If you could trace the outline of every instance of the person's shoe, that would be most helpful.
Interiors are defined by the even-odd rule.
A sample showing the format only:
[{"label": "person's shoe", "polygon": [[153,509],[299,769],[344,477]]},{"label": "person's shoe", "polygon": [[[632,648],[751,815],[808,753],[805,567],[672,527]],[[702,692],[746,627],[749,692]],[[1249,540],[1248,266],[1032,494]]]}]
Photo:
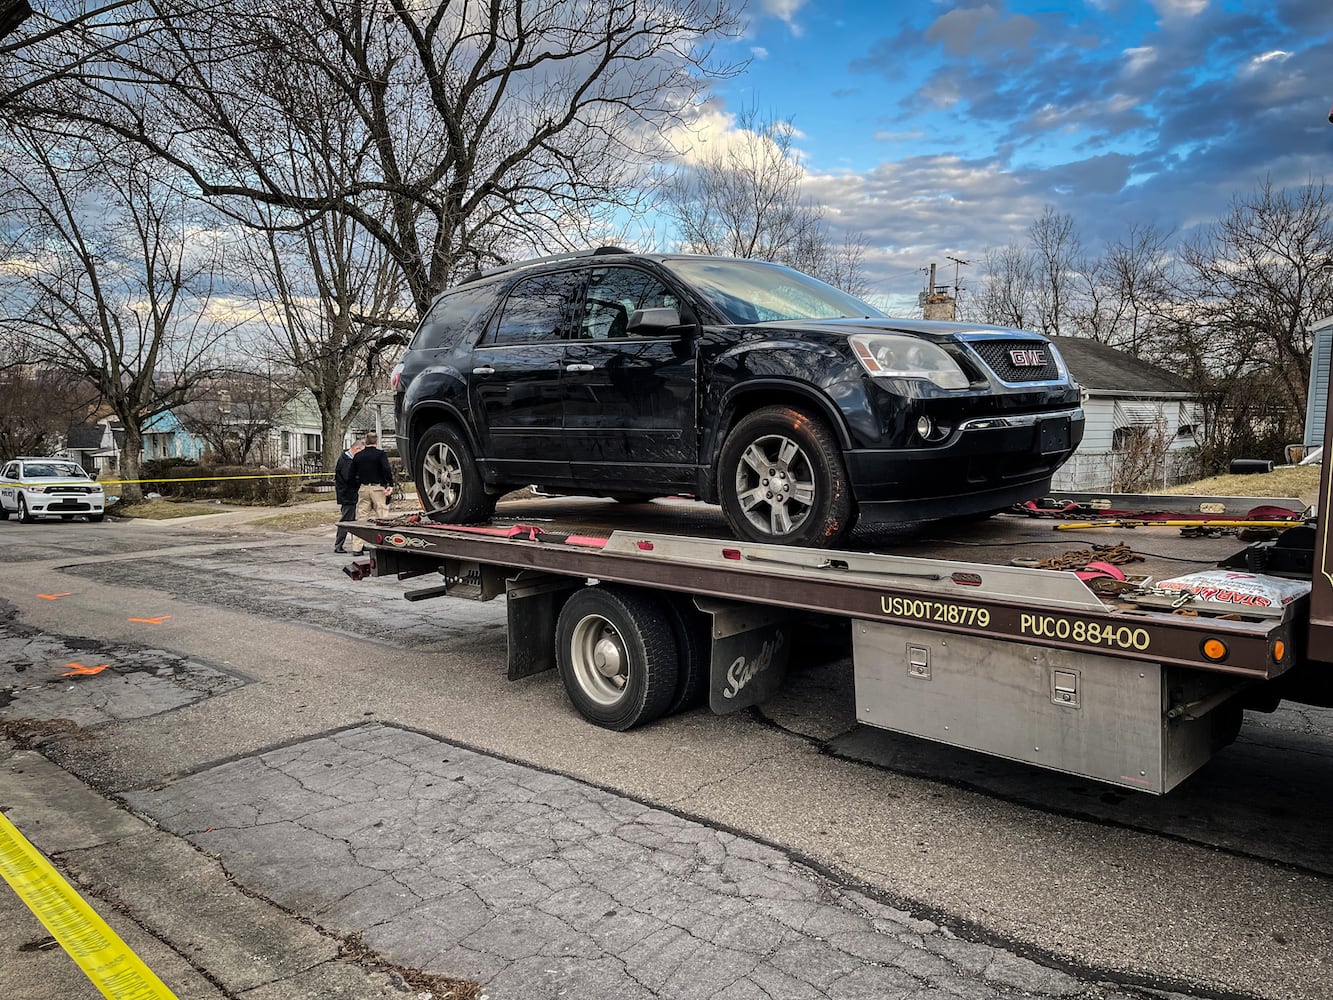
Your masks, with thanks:
[{"label": "person's shoe", "polygon": [[343,547],[337,545],[333,550],[334,553],[339,554],[347,554],[347,550]]}]

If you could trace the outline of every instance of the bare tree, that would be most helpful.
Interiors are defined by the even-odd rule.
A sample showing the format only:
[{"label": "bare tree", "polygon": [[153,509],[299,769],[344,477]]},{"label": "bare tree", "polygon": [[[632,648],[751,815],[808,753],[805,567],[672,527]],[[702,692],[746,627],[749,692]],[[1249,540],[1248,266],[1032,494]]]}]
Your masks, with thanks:
[{"label": "bare tree", "polygon": [[289,382],[260,373],[237,372],[210,381],[200,388],[194,399],[176,408],[174,412],[184,428],[202,439],[215,462],[225,465],[244,465],[260,459],[258,452],[278,424],[283,408],[296,396],[297,388]]},{"label": "bare tree", "polygon": [[0,456],[8,457],[21,454],[44,455],[54,453],[71,424],[86,416],[97,398],[97,393],[66,372],[37,366],[26,366],[0,370]]},{"label": "bare tree", "polygon": [[792,120],[773,118],[750,106],[738,114],[733,133],[701,142],[683,165],[676,166],[661,192],[661,208],[674,225],[676,241],[681,251],[777,261],[809,273],[854,294],[865,294],[866,284],[863,265],[866,243],[863,234],[851,233],[840,246],[832,243],[822,210],[803,195],[805,172],[794,144],[796,132]]},{"label": "bare tree", "polygon": [[321,418],[324,465],[333,468],[351,422],[375,392],[386,386],[390,351],[406,343],[402,332],[382,326],[384,319],[404,313],[402,273],[384,247],[347,215],[328,214],[295,231],[286,231],[277,222],[277,212],[262,211],[259,216],[268,223],[251,226],[243,236],[244,253],[256,288],[259,316],[268,333],[256,349],[311,393]]},{"label": "bare tree", "polygon": [[1058,335],[1064,332],[1078,280],[1081,252],[1081,243],[1071,214],[1056,212],[1048,205],[1029,231],[1034,276],[1033,287],[1034,321],[1037,329],[1048,335]]},{"label": "bare tree", "polygon": [[1036,309],[1035,302],[1036,262],[1031,252],[1013,243],[998,249],[987,249],[984,256],[982,285],[978,293],[970,298],[967,309],[970,316],[982,322],[1023,329],[1033,319]]},{"label": "bare tree", "polygon": [[1303,414],[1309,378],[1312,322],[1333,311],[1333,207],[1322,183],[1310,183],[1294,191],[1275,190],[1267,179],[1252,196],[1235,198],[1230,213],[1180,249],[1182,258],[1191,275],[1190,296],[1200,309],[1200,320],[1249,375],[1266,374],[1269,385],[1293,414]]},{"label": "bare tree", "polygon": [[17,332],[35,361],[68,372],[89,383],[126,429],[122,471],[129,480],[137,476],[145,420],[187,399],[213,368],[211,357],[226,331],[207,315],[217,268],[205,221],[193,215],[196,204],[158,175],[142,157],[116,161],[109,151],[82,140],[56,144],[41,136],[11,128],[0,168],[8,189],[8,220],[22,228],[21,255],[10,263],[13,294],[6,297],[0,325]]},{"label": "bare tree", "polygon": [[1085,334],[1137,356],[1145,356],[1158,362],[1168,360],[1162,356],[1162,332],[1169,327],[1168,316],[1176,311],[1177,296],[1171,271],[1170,234],[1153,225],[1130,224],[1124,237],[1112,242],[1093,269],[1093,286],[1106,292],[1092,295],[1097,311]]},{"label": "bare tree", "polygon": [[[710,41],[736,32],[738,17],[725,0],[563,0],[483,5],[447,0],[422,7],[397,0],[304,0],[258,9],[240,1],[154,0],[130,42],[117,45],[95,72],[79,71],[22,91],[12,105],[58,129],[109,131],[185,173],[205,196],[268,204],[306,223],[327,213],[348,217],[382,245],[398,267],[417,315],[461,272],[520,250],[578,243],[616,207],[631,203],[646,172],[665,150],[664,126],[677,120],[707,79],[736,69],[713,61]],[[286,170],[284,154],[295,144],[319,158],[343,158],[351,167],[337,188],[320,188]],[[327,131],[328,116],[315,112],[332,101],[354,112],[354,127]]]}]

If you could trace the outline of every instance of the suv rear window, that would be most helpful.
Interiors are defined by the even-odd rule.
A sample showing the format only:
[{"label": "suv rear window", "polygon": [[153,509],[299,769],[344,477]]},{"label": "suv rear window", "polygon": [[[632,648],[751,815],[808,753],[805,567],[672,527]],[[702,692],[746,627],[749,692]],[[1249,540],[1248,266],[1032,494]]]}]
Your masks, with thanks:
[{"label": "suv rear window", "polygon": [[581,282],[581,274],[567,271],[530,277],[516,283],[507,298],[498,322],[487,339],[486,346],[551,343],[561,340],[571,317],[574,295]]},{"label": "suv rear window", "polygon": [[496,281],[471,283],[451,290],[440,296],[427,314],[409,348],[415,350],[432,349],[455,344],[472,339],[466,335],[485,321],[495,301]]}]

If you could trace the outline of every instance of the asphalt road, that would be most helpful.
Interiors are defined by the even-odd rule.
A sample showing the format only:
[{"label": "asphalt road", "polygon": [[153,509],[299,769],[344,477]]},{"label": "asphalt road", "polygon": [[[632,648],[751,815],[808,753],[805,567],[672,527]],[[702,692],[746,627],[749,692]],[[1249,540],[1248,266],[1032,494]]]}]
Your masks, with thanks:
[{"label": "asphalt road", "polygon": [[[1333,998],[1332,712],[1302,708],[1249,717],[1239,741],[1165,799],[1135,794],[856,726],[847,660],[795,663],[786,690],[758,709],[721,719],[696,710],[623,735],[591,728],[575,715],[553,673],[507,682],[502,602],[405,602],[393,580],[348,581],[326,531],[285,535],[246,528],[247,513],[178,522],[0,524],[5,569],[0,586],[1,719],[8,742],[0,805],[93,898],[108,903],[141,954],[174,974],[178,996],[380,996],[407,989],[407,968],[484,983],[490,996],[1086,996],[1133,996],[1147,987],[1203,997]],[[65,964],[9,896],[0,907],[0,996],[82,996],[79,978],[49,993]],[[106,664],[101,674],[64,678],[65,667]],[[203,893],[197,905],[175,900],[163,886]],[[200,932],[198,915],[220,899],[228,902]],[[231,937],[239,926],[265,929],[260,942]],[[471,789],[466,800],[438,798],[448,785]],[[441,868],[442,839],[458,864]],[[676,917],[649,903],[670,897]]]}]

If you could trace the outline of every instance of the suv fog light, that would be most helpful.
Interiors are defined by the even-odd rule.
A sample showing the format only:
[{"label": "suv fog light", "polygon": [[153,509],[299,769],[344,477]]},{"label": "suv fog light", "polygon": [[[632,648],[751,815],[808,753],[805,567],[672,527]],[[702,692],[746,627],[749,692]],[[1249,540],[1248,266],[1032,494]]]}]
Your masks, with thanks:
[{"label": "suv fog light", "polygon": [[918,434],[924,441],[933,442],[943,440],[950,432],[950,427],[943,425],[937,425],[930,416],[923,415],[917,420],[916,429]]}]

